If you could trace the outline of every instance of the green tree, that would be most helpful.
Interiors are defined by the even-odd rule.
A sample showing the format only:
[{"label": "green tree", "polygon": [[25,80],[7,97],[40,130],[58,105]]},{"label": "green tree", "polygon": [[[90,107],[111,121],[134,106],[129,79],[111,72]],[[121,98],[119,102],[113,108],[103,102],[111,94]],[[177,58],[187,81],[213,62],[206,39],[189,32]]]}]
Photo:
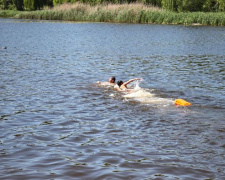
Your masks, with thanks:
[{"label": "green tree", "polygon": [[53,5],[53,0],[43,0],[43,5],[46,6],[52,7]]},{"label": "green tree", "polygon": [[146,3],[144,4],[149,4],[160,7],[161,5],[161,0],[143,0],[140,2]]},{"label": "green tree", "polygon": [[176,0],[163,0],[161,1],[162,7],[162,8],[172,11],[176,11],[177,9],[176,4]]},{"label": "green tree", "polygon": [[225,0],[217,0],[218,4],[219,4],[218,9],[218,11],[225,11]]},{"label": "green tree", "polygon": [[9,9],[9,7],[13,4],[12,0],[1,0],[0,3],[1,1],[1,5],[3,9]]},{"label": "green tree", "polygon": [[38,9],[39,10],[43,8],[43,2],[45,1],[41,0],[34,0],[34,9],[37,10]]},{"label": "green tree", "polygon": [[63,0],[53,0],[53,5],[55,5],[53,6],[58,5],[63,3]]},{"label": "green tree", "polygon": [[23,0],[24,5],[24,9],[27,10],[35,10],[40,9],[38,10],[42,9],[44,4],[43,5],[44,1],[42,0]]},{"label": "green tree", "polygon": [[203,10],[206,11],[212,11],[210,12],[215,11],[225,11],[225,0],[206,0],[203,5]]},{"label": "green tree", "polygon": [[23,0],[13,0],[14,5],[15,5],[17,10],[21,11],[25,8],[22,7],[24,7],[23,2]]},{"label": "green tree", "polygon": [[202,11],[204,2],[206,0],[176,0],[177,2],[177,11],[180,12],[185,12],[190,11],[188,12],[198,11]]}]

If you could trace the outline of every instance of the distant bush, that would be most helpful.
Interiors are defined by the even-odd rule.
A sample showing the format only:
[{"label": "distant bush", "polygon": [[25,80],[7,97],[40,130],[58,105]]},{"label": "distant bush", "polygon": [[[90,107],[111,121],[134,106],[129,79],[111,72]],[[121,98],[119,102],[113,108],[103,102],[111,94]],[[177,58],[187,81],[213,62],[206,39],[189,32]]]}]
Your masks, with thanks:
[{"label": "distant bush", "polygon": [[43,8],[45,6],[51,6],[49,7],[60,5],[64,3],[73,3],[78,2],[87,4],[91,5],[104,4],[120,4],[129,3],[127,4],[136,3],[143,3],[147,5],[151,5],[163,8],[164,9],[171,11],[182,12],[195,12],[199,11],[212,12],[224,12],[225,10],[225,0],[0,0],[0,8],[3,9],[12,9],[16,7],[17,10],[39,10]]}]

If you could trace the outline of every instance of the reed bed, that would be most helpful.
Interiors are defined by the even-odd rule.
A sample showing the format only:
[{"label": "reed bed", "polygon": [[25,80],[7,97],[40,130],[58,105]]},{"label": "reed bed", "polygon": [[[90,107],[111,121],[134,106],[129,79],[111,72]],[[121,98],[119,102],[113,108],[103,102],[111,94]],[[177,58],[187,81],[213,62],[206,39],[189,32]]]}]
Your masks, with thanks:
[{"label": "reed bed", "polygon": [[130,23],[163,24],[171,24],[194,25],[202,25],[221,26],[225,26],[225,12],[211,13],[198,12],[180,13],[173,12],[164,10],[160,8],[139,3],[129,4],[103,4],[92,6],[87,4],[77,3],[72,4],[65,4],[57,6],[52,9],[46,9],[38,11],[23,12],[19,12],[14,16],[15,18],[28,19],[53,20],[76,21],[106,22],[121,23]]}]

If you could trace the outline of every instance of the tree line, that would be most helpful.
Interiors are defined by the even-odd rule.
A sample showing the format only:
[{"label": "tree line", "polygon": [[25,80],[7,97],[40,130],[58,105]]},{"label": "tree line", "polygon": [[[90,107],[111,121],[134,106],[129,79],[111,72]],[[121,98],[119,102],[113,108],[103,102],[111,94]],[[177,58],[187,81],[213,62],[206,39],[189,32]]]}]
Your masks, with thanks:
[{"label": "tree line", "polygon": [[157,6],[170,11],[181,12],[193,12],[197,11],[212,12],[220,12],[225,11],[225,0],[0,0],[0,9],[15,9],[21,11],[25,10],[28,11],[35,10],[39,10],[43,9],[44,6],[48,6],[51,7],[64,3],[72,3],[76,2],[87,3],[93,5],[107,3],[117,4],[128,3],[143,3],[147,5],[151,4],[152,5]]}]

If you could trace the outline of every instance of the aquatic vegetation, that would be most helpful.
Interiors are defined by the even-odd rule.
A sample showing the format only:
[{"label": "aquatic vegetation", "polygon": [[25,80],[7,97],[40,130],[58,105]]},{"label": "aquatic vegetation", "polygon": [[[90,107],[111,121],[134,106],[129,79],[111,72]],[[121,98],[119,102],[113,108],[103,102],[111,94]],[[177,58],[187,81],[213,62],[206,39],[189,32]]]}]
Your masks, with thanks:
[{"label": "aquatic vegetation", "polygon": [[15,17],[18,15],[18,11],[12,10],[0,10],[0,17],[6,18]]},{"label": "aquatic vegetation", "polygon": [[166,24],[171,24],[194,25],[202,25],[221,26],[225,26],[225,12],[181,12],[179,13],[166,10],[156,7],[140,3],[128,4],[101,4],[93,6],[87,4],[77,3],[72,4],[65,4],[56,6],[51,9],[47,9],[36,11],[21,12],[11,11],[0,11],[0,17],[11,17],[25,19],[55,20],[74,21],[81,21],[104,22],[127,23],[143,23]]}]

